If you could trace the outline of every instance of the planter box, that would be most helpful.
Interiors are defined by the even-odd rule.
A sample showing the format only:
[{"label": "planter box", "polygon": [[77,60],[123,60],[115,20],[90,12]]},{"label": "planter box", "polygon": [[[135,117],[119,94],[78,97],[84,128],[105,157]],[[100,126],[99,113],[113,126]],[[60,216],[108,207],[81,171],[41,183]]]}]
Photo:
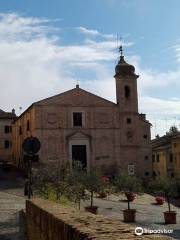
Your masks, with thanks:
[{"label": "planter box", "polygon": [[87,206],[86,208],[85,206],[85,211],[89,212],[93,214],[97,214],[98,208],[98,206]]},{"label": "planter box", "polygon": [[104,192],[100,192],[98,197],[101,198],[106,198],[107,196],[108,195]]},{"label": "planter box", "polygon": [[136,210],[134,209],[125,209],[124,211],[123,209],[124,222],[135,222],[136,220]]},{"label": "planter box", "polygon": [[164,213],[165,224],[176,224],[176,214],[178,214],[174,211],[169,211],[171,212],[167,211],[165,212]]}]

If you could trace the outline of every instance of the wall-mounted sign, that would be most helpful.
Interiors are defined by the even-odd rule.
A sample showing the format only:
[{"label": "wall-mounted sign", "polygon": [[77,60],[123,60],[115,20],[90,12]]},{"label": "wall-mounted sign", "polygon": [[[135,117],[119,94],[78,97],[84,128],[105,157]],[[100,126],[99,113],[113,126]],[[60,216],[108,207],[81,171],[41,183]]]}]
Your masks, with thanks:
[{"label": "wall-mounted sign", "polygon": [[130,165],[128,165],[128,175],[134,175],[134,165],[132,164]]}]

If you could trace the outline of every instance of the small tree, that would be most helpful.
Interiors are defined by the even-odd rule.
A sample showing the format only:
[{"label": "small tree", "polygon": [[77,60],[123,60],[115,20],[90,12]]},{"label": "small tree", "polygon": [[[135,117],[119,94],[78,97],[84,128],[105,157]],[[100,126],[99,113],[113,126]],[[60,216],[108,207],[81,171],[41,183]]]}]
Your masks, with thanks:
[{"label": "small tree", "polygon": [[99,192],[101,190],[102,184],[101,175],[99,170],[94,168],[95,169],[91,169],[85,176],[84,181],[84,185],[87,191],[89,191],[90,195],[90,204],[91,208],[93,206],[94,194]]},{"label": "small tree", "polygon": [[66,180],[68,185],[68,189],[67,193],[68,197],[71,201],[73,200],[76,204],[77,202],[80,210],[81,203],[81,200],[85,200],[86,199],[85,192],[85,188],[84,181],[86,174],[86,173],[83,169],[82,165],[78,162],[76,162],[73,166],[73,167],[68,176],[67,174]]},{"label": "small tree", "polygon": [[66,195],[68,187],[67,183],[64,181],[57,181],[53,183],[52,186],[54,191],[56,195],[56,200],[60,200],[63,195]]},{"label": "small tree", "polygon": [[177,192],[177,186],[175,180],[171,178],[165,177],[159,177],[152,181],[151,181],[149,186],[152,192],[157,193],[157,192],[162,193],[163,193],[167,200],[168,206],[169,213],[171,211],[170,204],[170,198],[176,196]]},{"label": "small tree", "polygon": [[171,126],[168,132],[166,132],[166,135],[170,136],[175,135],[179,133],[180,133],[177,127],[175,126]]},{"label": "small tree", "polygon": [[41,195],[42,196],[46,198],[48,198],[49,190],[50,189],[52,188],[52,184],[58,180],[58,170],[54,168],[49,166],[49,165],[41,163],[38,167],[34,168],[32,172],[32,185],[36,193]]},{"label": "small tree", "polygon": [[[117,175],[114,182],[116,191],[119,192],[130,193],[134,192],[139,193],[143,191],[142,184],[141,180],[134,176],[130,176],[125,173],[120,173],[122,174]],[[128,205],[128,210],[130,210],[130,201],[127,197]]]}]

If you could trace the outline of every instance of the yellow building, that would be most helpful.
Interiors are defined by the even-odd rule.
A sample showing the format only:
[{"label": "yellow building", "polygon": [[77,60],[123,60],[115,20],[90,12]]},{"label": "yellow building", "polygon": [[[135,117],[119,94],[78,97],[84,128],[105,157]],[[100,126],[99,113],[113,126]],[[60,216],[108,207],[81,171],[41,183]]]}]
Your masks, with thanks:
[{"label": "yellow building", "polygon": [[180,176],[180,134],[176,134],[172,135],[166,135],[160,138],[158,138],[152,141],[152,148],[153,156],[152,154],[153,170],[153,176],[161,176],[176,177]]}]

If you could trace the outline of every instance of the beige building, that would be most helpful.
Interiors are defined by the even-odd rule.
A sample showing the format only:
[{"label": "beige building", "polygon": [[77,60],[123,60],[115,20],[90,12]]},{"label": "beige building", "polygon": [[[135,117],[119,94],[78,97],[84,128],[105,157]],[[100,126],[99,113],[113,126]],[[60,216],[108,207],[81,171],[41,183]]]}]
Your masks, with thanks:
[{"label": "beige building", "polygon": [[179,177],[180,175],[180,134],[179,133],[171,135],[166,135],[160,138],[152,140],[152,148],[153,154],[152,158],[153,166],[153,176],[174,177]]},{"label": "beige building", "polygon": [[0,162],[8,162],[12,161],[12,123],[15,118],[16,118],[15,112],[13,109],[12,112],[6,112],[0,109]]},{"label": "beige building", "polygon": [[69,162],[71,165],[74,160],[80,160],[85,167],[90,168],[93,166],[102,166],[107,167],[114,166],[133,174],[146,178],[152,176],[152,160],[150,128],[151,124],[146,119],[145,114],[138,114],[138,107],[137,82],[138,75],[136,75],[134,66],[130,65],[126,63],[122,54],[115,69],[116,94],[117,102],[115,103],[107,100],[82,89],[77,85],[75,88],[52,97],[33,103],[16,121],[13,128],[13,144],[14,160],[17,166],[23,166],[23,158],[22,143],[25,138],[29,136],[35,136],[41,141],[41,149],[39,153],[40,161],[48,162],[59,166],[64,163]]}]

